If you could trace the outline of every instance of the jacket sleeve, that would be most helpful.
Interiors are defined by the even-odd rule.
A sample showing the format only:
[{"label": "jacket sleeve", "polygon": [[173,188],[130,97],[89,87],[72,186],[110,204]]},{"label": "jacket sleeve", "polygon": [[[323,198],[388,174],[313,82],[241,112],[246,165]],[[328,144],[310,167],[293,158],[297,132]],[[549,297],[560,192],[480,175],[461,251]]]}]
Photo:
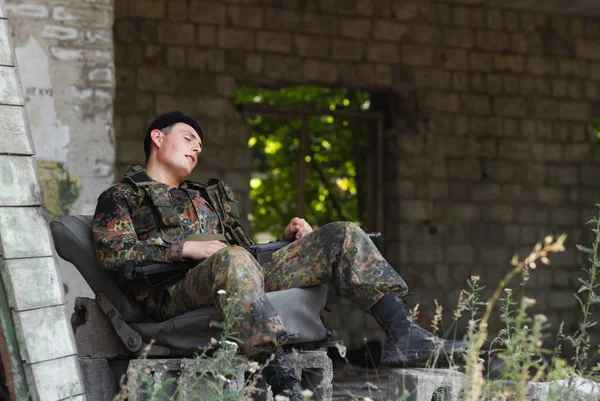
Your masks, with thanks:
[{"label": "jacket sleeve", "polygon": [[175,243],[167,243],[161,238],[150,238],[146,240],[140,240],[136,233],[131,215],[131,211],[126,196],[127,189],[117,185],[110,188],[100,195],[93,220],[92,233],[96,259],[101,266],[110,271],[118,271],[125,273],[134,266],[158,263],[170,263],[183,261],[183,242]]}]

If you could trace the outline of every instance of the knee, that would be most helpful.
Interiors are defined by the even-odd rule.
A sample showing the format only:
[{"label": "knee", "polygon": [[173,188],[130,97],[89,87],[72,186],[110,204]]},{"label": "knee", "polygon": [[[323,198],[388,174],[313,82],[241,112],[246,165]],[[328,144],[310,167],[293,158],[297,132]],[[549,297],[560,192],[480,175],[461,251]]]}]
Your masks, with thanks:
[{"label": "knee", "polygon": [[230,273],[234,273],[237,275],[244,276],[258,271],[262,271],[260,266],[249,252],[243,248],[238,246],[228,246],[218,251],[215,255],[218,261],[219,270],[226,271]]},{"label": "knee", "polygon": [[352,236],[363,233],[363,231],[356,223],[348,221],[341,221],[337,222],[331,223],[325,226],[335,234],[350,235]]}]

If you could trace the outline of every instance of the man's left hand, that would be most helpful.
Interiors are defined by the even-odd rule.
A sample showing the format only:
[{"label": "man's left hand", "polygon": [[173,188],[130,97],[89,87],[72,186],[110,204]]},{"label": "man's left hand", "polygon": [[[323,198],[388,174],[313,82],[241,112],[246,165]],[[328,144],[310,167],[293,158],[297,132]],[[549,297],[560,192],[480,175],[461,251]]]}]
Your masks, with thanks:
[{"label": "man's left hand", "polygon": [[303,219],[298,217],[294,217],[290,222],[285,229],[280,239],[284,241],[293,241],[304,237],[309,234],[313,231],[312,227]]}]

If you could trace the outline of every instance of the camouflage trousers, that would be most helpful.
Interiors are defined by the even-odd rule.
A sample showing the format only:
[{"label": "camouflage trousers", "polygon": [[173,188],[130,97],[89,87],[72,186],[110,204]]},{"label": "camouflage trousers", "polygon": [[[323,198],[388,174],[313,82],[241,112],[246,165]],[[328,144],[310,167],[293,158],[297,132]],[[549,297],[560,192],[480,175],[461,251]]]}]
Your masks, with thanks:
[{"label": "camouflage trousers", "polygon": [[[384,294],[393,292],[403,294],[407,292],[406,283],[383,257],[370,239],[356,224],[347,222],[335,222],[324,226],[274,253],[272,261],[261,266],[245,248],[233,246],[222,249],[190,270],[184,279],[168,287],[160,306],[161,319],[167,319],[195,309],[215,304],[221,311],[229,298],[239,302],[238,313],[234,320],[234,329],[242,343],[246,354],[252,356],[269,350],[286,340],[287,334],[280,318],[264,293],[292,288],[313,286],[327,282],[332,282],[341,295],[351,297],[363,310],[368,311]],[[227,294],[219,299],[218,290],[224,290]],[[224,304],[215,300],[223,300]]]}]

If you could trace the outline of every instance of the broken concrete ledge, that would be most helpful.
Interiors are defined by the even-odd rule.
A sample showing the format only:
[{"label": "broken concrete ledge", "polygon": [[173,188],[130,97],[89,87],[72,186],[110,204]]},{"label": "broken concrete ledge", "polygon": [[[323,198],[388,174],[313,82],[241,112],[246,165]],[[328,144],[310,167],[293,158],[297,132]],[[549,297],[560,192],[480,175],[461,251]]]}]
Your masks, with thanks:
[{"label": "broken concrete ledge", "polygon": [[[448,401],[459,401],[461,391],[466,384],[466,377],[462,373],[445,369],[393,369],[389,375],[386,400],[421,401],[441,400]],[[574,378],[567,380],[561,380],[549,382],[533,382],[528,384],[528,398],[534,401],[556,400],[571,401],[600,401],[600,384],[581,378]],[[514,383],[507,382],[504,386],[514,386]]]}]

